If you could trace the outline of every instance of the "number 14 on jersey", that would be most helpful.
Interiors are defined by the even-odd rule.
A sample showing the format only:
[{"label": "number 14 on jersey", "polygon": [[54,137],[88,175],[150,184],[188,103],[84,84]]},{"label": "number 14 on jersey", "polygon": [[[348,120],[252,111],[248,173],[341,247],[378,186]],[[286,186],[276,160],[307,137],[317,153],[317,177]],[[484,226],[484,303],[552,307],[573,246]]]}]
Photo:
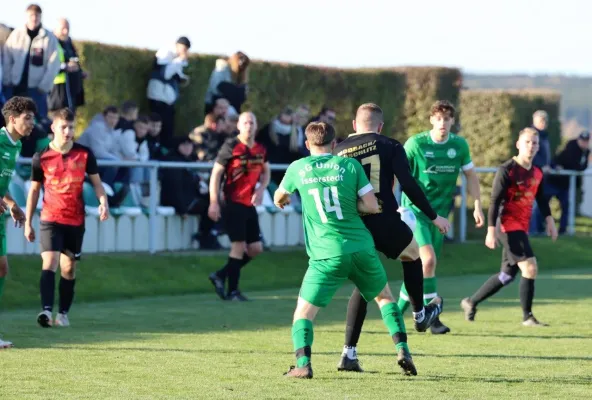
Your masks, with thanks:
[{"label": "number 14 on jersey", "polygon": [[338,191],[337,187],[332,186],[330,187],[323,187],[323,202],[321,199],[320,190],[317,188],[309,189],[308,194],[312,196],[314,199],[317,211],[318,211],[322,223],[328,223],[327,213],[331,212],[335,213],[338,220],[342,220],[343,216],[339,200]]}]

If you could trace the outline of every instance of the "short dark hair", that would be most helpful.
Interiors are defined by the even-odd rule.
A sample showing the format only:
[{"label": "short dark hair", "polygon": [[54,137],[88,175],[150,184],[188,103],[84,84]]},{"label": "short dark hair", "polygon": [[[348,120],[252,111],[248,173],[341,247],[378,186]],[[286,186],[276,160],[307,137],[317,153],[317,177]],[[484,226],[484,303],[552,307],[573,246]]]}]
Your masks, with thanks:
[{"label": "short dark hair", "polygon": [[456,117],[455,116],[455,108],[452,103],[446,100],[439,100],[432,105],[430,113],[430,116],[433,116],[439,113],[443,114],[447,114],[452,118]]},{"label": "short dark hair", "polygon": [[150,119],[147,116],[143,115],[139,115],[135,122],[140,122],[138,123],[148,124],[150,123]]},{"label": "short dark hair", "polygon": [[149,116],[151,122],[162,122],[162,118],[159,113],[152,112]]},{"label": "short dark hair", "polygon": [[105,107],[105,109],[103,111],[103,115],[105,116],[110,113],[117,114],[119,114],[119,111],[117,107],[113,105],[112,105]]},{"label": "short dark hair", "polygon": [[28,97],[14,96],[6,102],[2,109],[2,115],[7,123],[10,116],[15,117],[15,118],[26,112],[31,112],[35,114],[37,113],[37,107],[35,103],[32,99]]},{"label": "short dark hair", "polygon": [[335,138],[336,134],[335,129],[330,125],[326,123],[322,122],[311,122],[306,128],[305,133],[307,140],[310,145],[317,146],[323,146],[327,145],[332,142]]},{"label": "short dark hair", "polygon": [[383,122],[383,112],[381,108],[377,104],[371,103],[364,103],[358,107],[356,114],[356,121],[367,123],[374,125]]},{"label": "short dark hair", "polygon": [[123,104],[121,106],[121,112],[125,114],[133,110],[135,110],[139,108],[138,104],[135,102],[131,100],[130,100],[123,102]]},{"label": "short dark hair", "polygon": [[36,4],[31,4],[27,7],[26,11],[28,12],[31,11],[40,14],[42,14],[42,10],[40,6]]},{"label": "short dark hair", "polygon": [[56,120],[58,119],[63,120],[69,122],[74,122],[75,118],[75,116],[73,112],[68,108],[63,108],[53,112],[53,119]]}]

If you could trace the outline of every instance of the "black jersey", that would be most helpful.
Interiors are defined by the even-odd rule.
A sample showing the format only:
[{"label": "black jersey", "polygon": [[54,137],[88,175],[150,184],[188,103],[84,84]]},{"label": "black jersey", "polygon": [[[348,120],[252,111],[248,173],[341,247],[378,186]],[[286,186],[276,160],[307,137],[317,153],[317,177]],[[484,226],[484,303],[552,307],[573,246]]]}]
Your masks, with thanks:
[{"label": "black jersey", "polygon": [[375,191],[382,213],[396,213],[399,206],[394,195],[394,186],[397,179],[402,189],[413,203],[432,220],[436,219],[437,215],[430,205],[424,193],[411,174],[408,160],[402,144],[398,141],[376,133],[361,133],[350,135],[335,147],[334,154],[339,156],[355,158],[361,163]]}]

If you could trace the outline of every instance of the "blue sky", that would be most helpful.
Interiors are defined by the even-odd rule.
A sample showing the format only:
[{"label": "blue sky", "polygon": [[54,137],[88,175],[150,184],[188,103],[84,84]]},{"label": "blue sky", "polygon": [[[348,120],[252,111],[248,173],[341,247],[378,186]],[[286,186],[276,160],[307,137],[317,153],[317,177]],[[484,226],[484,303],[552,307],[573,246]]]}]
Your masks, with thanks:
[{"label": "blue sky", "polygon": [[[406,1],[388,0],[304,0],[297,1],[265,0],[221,0],[217,1],[157,0],[155,8],[150,8],[146,0],[45,0],[37,2],[42,8],[44,25],[53,29],[57,17],[67,17],[71,21],[72,37],[130,46],[156,49],[173,42],[181,35],[187,35],[192,41],[192,51],[209,54],[228,54],[240,49],[255,59],[341,67],[432,65],[457,67],[468,73],[537,73],[592,75],[592,50],[589,45],[592,2],[583,0],[497,0],[493,2],[462,0],[410,0]],[[24,10],[30,1],[22,0],[5,0],[0,7],[0,22],[13,26],[24,24]]]}]

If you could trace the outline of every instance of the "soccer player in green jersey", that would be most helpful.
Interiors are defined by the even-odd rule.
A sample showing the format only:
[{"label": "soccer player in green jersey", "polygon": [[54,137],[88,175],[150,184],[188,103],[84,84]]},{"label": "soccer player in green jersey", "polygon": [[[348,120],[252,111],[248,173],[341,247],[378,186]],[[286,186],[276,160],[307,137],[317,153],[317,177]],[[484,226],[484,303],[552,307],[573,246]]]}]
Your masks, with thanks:
[{"label": "soccer player in green jersey", "polygon": [[[6,225],[5,212],[8,208],[16,226],[22,227],[25,221],[25,214],[8,192],[9,185],[22,147],[20,139],[30,134],[34,126],[34,115],[37,109],[35,103],[29,98],[14,96],[2,107],[2,113],[7,125],[0,129],[0,199],[0,243],[0,296],[2,295],[5,279],[8,272],[8,266],[5,229]],[[0,340],[0,349],[12,347],[12,342]]]},{"label": "soccer player in green jersey", "polygon": [[[474,218],[477,227],[483,227],[484,221],[480,198],[480,184],[472,161],[468,144],[464,138],[449,131],[454,123],[455,107],[447,101],[438,101],[431,108],[430,121],[433,129],[415,135],[407,140],[404,146],[409,162],[412,174],[417,180],[435,211],[444,218],[449,215],[455,194],[457,181],[460,171],[465,174],[469,193],[474,200]],[[428,304],[437,294],[437,286],[435,273],[437,258],[440,254],[443,242],[443,236],[426,216],[412,202],[404,192],[402,198],[402,205],[412,210],[416,217],[417,223],[414,235],[419,245],[419,252],[423,267],[424,285],[424,303]],[[398,304],[403,313],[410,304],[404,283],[401,288]],[[444,334],[451,330],[437,319],[430,328],[433,334]]]},{"label": "soccer player in green jersey", "polygon": [[404,321],[388,285],[385,271],[375,250],[373,239],[358,213],[374,214],[380,211],[375,192],[358,160],[331,155],[335,144],[335,129],[324,122],[313,122],[306,127],[306,145],[312,155],[294,162],[289,166],[281,183],[274,195],[274,202],[280,209],[289,203],[290,194],[297,191],[301,194],[305,241],[309,262],[308,268],[303,280],[293,318],[292,335],[297,364],[284,375],[295,378],[312,378],[311,351],[313,340],[313,321],[319,309],[328,305],[336,291],[348,278],[356,285],[366,301],[377,300],[383,319],[394,342],[398,355],[398,363],[406,375],[417,375],[408,347]]}]

